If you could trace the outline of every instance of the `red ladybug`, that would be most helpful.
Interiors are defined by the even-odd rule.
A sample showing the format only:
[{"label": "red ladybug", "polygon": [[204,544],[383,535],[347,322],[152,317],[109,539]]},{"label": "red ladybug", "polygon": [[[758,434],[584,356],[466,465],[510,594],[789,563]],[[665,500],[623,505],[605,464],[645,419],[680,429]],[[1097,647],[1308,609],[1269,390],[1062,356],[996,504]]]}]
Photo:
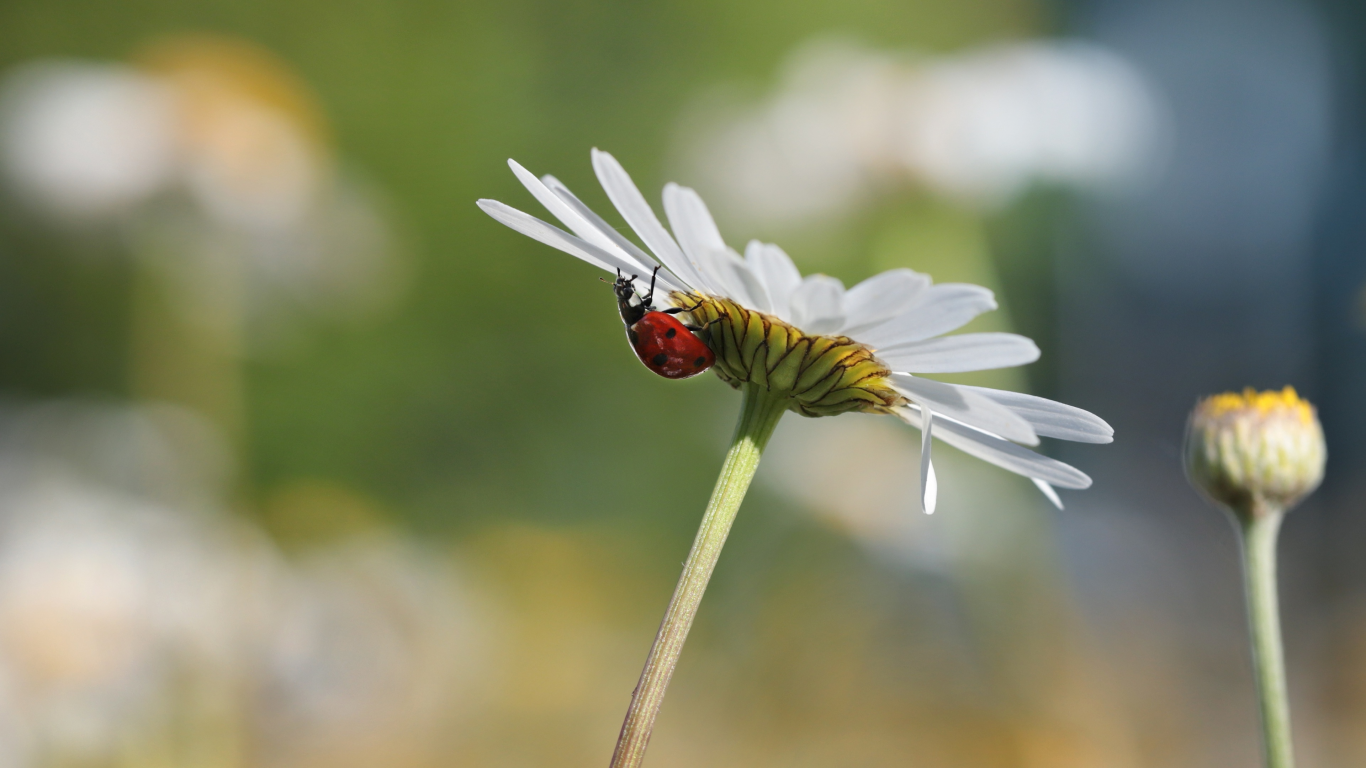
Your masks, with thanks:
[{"label": "red ladybug", "polygon": [[676,307],[657,312],[653,308],[654,275],[652,275],[650,295],[632,305],[632,299],[637,297],[632,282],[637,276],[624,277],[619,273],[613,285],[629,342],[643,364],[658,375],[671,379],[683,379],[702,373],[713,365],[715,359],[714,352],[694,333],[702,329],[685,325],[673,315],[685,310]]}]

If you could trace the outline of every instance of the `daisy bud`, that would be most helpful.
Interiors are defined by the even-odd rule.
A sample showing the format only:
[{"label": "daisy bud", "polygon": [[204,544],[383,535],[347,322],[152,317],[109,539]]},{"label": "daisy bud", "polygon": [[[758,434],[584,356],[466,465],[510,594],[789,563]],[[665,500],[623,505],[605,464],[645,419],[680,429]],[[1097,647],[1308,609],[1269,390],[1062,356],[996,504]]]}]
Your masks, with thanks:
[{"label": "daisy bud", "polygon": [[1289,509],[1317,487],[1322,480],[1326,451],[1323,434],[1313,406],[1299,397],[1291,386],[1280,391],[1225,393],[1203,399],[1190,415],[1185,442],[1185,462],[1188,479],[1209,497],[1245,518],[1273,514]]},{"label": "daisy bud", "polygon": [[707,330],[703,335],[717,357],[713,370],[734,388],[750,382],[790,397],[789,409],[806,416],[829,416],[854,411],[886,413],[907,401],[889,383],[891,372],[866,346],[845,336],[808,334],[774,316],[751,310],[732,300],[719,297],[680,293],[674,300],[679,306],[691,307],[692,317]]}]

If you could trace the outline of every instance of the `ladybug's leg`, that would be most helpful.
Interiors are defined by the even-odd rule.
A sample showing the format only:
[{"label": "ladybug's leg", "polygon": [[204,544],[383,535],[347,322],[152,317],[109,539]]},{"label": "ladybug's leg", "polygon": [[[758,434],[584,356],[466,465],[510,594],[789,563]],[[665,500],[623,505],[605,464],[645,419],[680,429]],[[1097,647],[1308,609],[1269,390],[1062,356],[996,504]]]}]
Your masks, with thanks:
[{"label": "ladybug's leg", "polygon": [[676,314],[684,312],[691,312],[699,308],[703,302],[699,301],[688,307],[679,307],[662,310],[667,314]]},{"label": "ladybug's leg", "polygon": [[648,296],[643,301],[643,305],[648,309],[653,309],[653,296],[656,284],[657,274],[662,265],[657,265],[652,272],[650,287]]},{"label": "ladybug's leg", "polygon": [[716,318],[699,327],[684,324],[687,329],[695,334],[706,330],[716,323],[720,322],[721,318]]}]

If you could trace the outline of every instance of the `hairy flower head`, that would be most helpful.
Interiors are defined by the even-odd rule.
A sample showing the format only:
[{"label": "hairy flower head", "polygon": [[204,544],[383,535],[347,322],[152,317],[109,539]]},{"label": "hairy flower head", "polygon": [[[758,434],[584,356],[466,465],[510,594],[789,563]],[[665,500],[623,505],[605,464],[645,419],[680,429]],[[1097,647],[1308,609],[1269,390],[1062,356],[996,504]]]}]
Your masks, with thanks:
[{"label": "hairy flower head", "polygon": [[479,207],[507,226],[601,268],[633,277],[638,293],[648,295],[652,279],[657,283],[655,296],[689,315],[716,357],[715,373],[733,386],[757,385],[786,400],[788,409],[806,416],[829,416],[854,411],[896,415],[922,431],[921,479],[923,508],[932,512],[936,494],[930,447],[931,435],[969,454],[1030,478],[1056,504],[1060,504],[1053,487],[1086,488],[1091,479],[1077,469],[1022,447],[1037,445],[1041,436],[1096,443],[1110,442],[1114,431],[1102,420],[1081,409],[1026,394],[938,382],[923,375],[1012,367],[1036,361],[1040,351],[1029,338],[1009,333],[970,333],[945,336],[996,305],[991,291],[971,284],[934,284],[928,276],[904,268],[881,273],[846,290],[840,280],[821,274],[803,276],[779,246],[751,240],[742,256],[725,243],[705,204],[693,190],[670,183],[663,190],[664,209],[672,231],[667,230],[620,164],[610,154],[593,150],[593,166],[606,194],[646,248],[639,247],[590,209],[553,176],[538,178],[511,160],[513,173],[569,232],[494,200],[479,200]]},{"label": "hairy flower head", "polygon": [[1241,393],[1223,393],[1200,400],[1190,417],[1185,442],[1186,471],[1193,484],[1215,501],[1242,515],[1264,514],[1271,509],[1287,510],[1315,489],[1322,480],[1326,451],[1322,429],[1313,406],[1299,396],[1290,385],[1281,390],[1258,392],[1249,387]]}]

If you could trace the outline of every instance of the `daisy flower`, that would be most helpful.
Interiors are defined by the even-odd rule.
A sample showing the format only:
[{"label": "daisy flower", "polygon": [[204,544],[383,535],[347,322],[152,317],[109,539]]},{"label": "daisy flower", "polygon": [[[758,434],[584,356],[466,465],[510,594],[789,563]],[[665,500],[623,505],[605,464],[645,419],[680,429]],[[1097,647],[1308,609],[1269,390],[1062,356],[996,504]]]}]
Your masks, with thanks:
[{"label": "daisy flower", "polygon": [[881,273],[846,290],[838,279],[818,273],[803,277],[785,252],[776,245],[750,240],[743,257],[725,244],[704,202],[694,190],[671,183],[663,190],[664,209],[673,233],[666,229],[620,164],[609,153],[593,150],[593,166],[606,194],[647,248],[638,247],[581,202],[567,187],[550,175],[539,179],[513,160],[508,162],[519,180],[569,232],[494,200],[479,200],[480,208],[505,225],[605,270],[634,276],[639,293],[646,296],[655,273],[655,303],[687,308],[716,355],[716,374],[735,387],[749,382],[788,395],[787,408],[806,416],[827,416],[852,411],[893,414],[922,431],[922,509],[932,513],[937,495],[929,440],[932,436],[973,456],[1031,479],[1055,505],[1062,507],[1054,488],[1083,489],[1092,482],[1081,470],[1022,447],[1038,445],[1040,436],[1083,442],[1109,443],[1114,430],[1088,411],[1032,395],[935,381],[923,376],[1019,366],[1037,360],[1040,351],[1028,337],[1008,333],[969,333],[947,336],[983,312],[997,309],[991,290],[968,284],[934,284],[929,276],[904,268]]},{"label": "daisy flower", "polygon": [[666,229],[619,163],[610,154],[593,150],[593,167],[608,197],[646,247],[639,247],[591,210],[553,176],[537,177],[512,160],[513,173],[568,231],[494,200],[479,200],[480,208],[511,228],[619,276],[619,299],[630,337],[657,304],[685,316],[713,354],[716,375],[743,393],[741,416],[722,471],[632,699],[611,764],[612,768],[640,766],[659,708],[705,588],[765,446],[781,416],[790,410],[812,418],[856,411],[898,416],[921,431],[921,506],[927,514],[935,509],[936,483],[931,458],[931,437],[1030,479],[1059,507],[1055,487],[1086,488],[1091,480],[1079,470],[1026,449],[1044,436],[1087,442],[1110,442],[1113,432],[1105,422],[1083,410],[1025,394],[945,383],[922,376],[1016,366],[1035,361],[1040,352],[1030,339],[1009,333],[973,333],[945,336],[996,305],[990,290],[968,284],[933,284],[929,277],[904,268],[885,272],[846,290],[838,279],[819,274],[803,277],[780,247],[751,241],[742,256],[727,246],[703,201],[693,190],[670,183],[663,190],[664,209],[672,230]]}]

